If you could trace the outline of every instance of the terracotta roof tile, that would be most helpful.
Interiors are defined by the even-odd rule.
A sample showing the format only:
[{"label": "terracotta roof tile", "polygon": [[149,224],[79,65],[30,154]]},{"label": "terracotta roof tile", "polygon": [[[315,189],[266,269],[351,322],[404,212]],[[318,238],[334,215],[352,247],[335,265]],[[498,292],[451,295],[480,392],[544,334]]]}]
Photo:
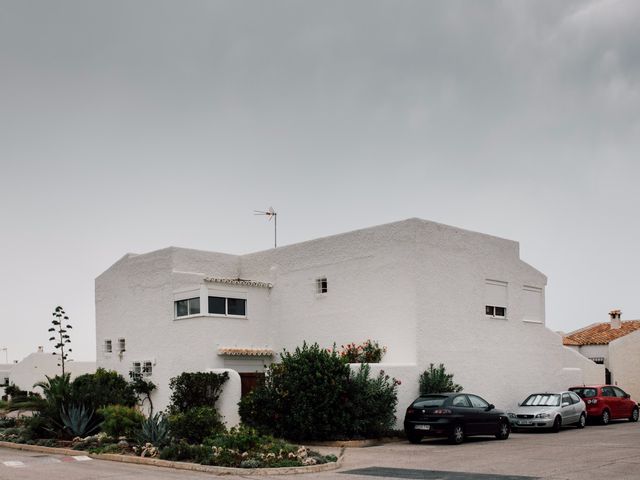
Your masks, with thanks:
[{"label": "terracotta roof tile", "polygon": [[640,320],[621,321],[621,328],[612,330],[609,322],[598,323],[591,326],[568,334],[563,337],[563,344],[576,346],[583,345],[604,345],[608,344],[612,341],[629,334],[640,329]]},{"label": "terracotta roof tile", "polygon": [[274,351],[270,349],[266,348],[246,348],[229,347],[225,348],[218,348],[218,355],[239,356],[274,356]]}]

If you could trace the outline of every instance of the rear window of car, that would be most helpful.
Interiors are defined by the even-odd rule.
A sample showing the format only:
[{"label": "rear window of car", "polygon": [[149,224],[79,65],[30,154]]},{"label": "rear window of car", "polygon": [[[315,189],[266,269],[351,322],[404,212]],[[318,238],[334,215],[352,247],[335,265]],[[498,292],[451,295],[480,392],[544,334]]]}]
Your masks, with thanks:
[{"label": "rear window of car", "polygon": [[593,388],[573,388],[570,390],[576,393],[576,394],[582,398],[589,398],[597,396],[597,389]]},{"label": "rear window of car", "polygon": [[414,402],[412,406],[416,408],[437,407],[442,406],[449,397],[445,396],[438,396],[434,395],[432,396],[428,396],[422,397],[418,399]]}]

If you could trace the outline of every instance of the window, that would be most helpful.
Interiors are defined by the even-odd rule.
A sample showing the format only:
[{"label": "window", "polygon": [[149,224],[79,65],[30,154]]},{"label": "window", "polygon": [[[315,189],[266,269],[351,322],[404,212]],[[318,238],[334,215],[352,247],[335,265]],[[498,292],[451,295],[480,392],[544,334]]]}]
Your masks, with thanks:
[{"label": "window", "polygon": [[136,361],[132,363],[132,367],[131,372],[136,376],[142,376],[147,377],[152,375],[153,367],[153,362],[149,360],[144,361]]},{"label": "window", "polygon": [[136,375],[141,375],[142,373],[142,369],[141,362],[133,362],[132,365],[132,369],[131,371]]},{"label": "window", "polygon": [[460,395],[453,398],[452,402],[452,406],[455,407],[459,407],[468,408],[471,406],[465,395]]},{"label": "window", "polygon": [[543,292],[542,288],[530,286],[524,286],[522,292],[523,321],[536,322],[542,323],[544,319],[544,309]]},{"label": "window", "polygon": [[211,296],[208,299],[208,313],[210,314],[230,316],[246,316],[246,299]]},{"label": "window", "polygon": [[602,396],[607,397],[614,397],[616,396],[612,388],[610,387],[602,387],[601,391]]},{"label": "window", "polygon": [[4,380],[2,386],[9,386],[9,377],[4,377]]},{"label": "window", "polygon": [[565,404],[570,405],[572,404],[570,397],[568,393],[564,393],[562,396],[562,401],[563,407]]},{"label": "window", "polygon": [[575,393],[571,392],[570,391],[569,395],[572,401],[572,404],[575,404],[580,402],[580,398]]},{"label": "window", "polygon": [[507,282],[486,279],[485,282],[485,313],[487,316],[504,318],[506,317],[507,297]]},{"label": "window", "polygon": [[326,294],[328,291],[328,282],[326,277],[322,277],[324,278],[317,278],[316,281],[316,294]]},{"label": "window", "polygon": [[625,398],[626,397],[626,393],[621,389],[617,387],[613,386],[615,387],[611,387],[615,393],[617,397],[621,398]]},{"label": "window", "polygon": [[104,353],[112,353],[112,341],[109,339],[105,339],[104,342],[103,349]]},{"label": "window", "polygon": [[194,315],[200,314],[200,298],[198,297],[193,298],[175,301],[175,314],[176,318],[185,316]]},{"label": "window", "polygon": [[478,408],[485,409],[489,407],[489,404],[483,399],[475,395],[472,395],[468,394],[467,396],[469,399],[471,403],[474,408]]},{"label": "window", "polygon": [[492,306],[486,306],[485,309],[486,315],[494,317],[506,317],[506,308],[504,307]]},{"label": "window", "polygon": [[118,338],[118,348],[119,352],[124,352],[126,349],[126,341],[124,338],[120,338],[119,340]]}]

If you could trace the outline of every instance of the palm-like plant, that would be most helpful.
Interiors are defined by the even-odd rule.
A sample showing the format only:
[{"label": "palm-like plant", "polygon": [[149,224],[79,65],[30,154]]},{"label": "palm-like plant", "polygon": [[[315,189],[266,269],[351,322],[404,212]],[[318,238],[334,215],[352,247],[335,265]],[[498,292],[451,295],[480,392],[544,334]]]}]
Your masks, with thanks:
[{"label": "palm-like plant", "polygon": [[169,441],[169,424],[165,416],[160,413],[154,415],[149,417],[142,423],[140,432],[138,433],[137,440],[142,445],[149,443],[157,447],[165,446]]},{"label": "palm-like plant", "polygon": [[69,372],[62,375],[57,375],[53,377],[45,376],[46,381],[36,383],[33,387],[38,387],[42,389],[44,396],[49,407],[56,412],[60,411],[61,407],[71,398],[71,381]]}]

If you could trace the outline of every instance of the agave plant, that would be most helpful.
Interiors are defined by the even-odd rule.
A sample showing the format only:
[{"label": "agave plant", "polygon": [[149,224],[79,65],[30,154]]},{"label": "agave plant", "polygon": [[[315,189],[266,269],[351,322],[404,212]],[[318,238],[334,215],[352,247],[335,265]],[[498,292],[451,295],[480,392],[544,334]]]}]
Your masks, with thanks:
[{"label": "agave plant", "polygon": [[157,413],[154,415],[149,417],[143,421],[140,432],[138,434],[137,439],[139,444],[143,445],[150,443],[157,447],[161,447],[169,443],[169,425],[165,416],[161,413]]},{"label": "agave plant", "polygon": [[63,406],[60,411],[60,417],[64,425],[64,430],[74,437],[85,437],[90,435],[99,430],[101,424],[96,417],[93,410],[89,410],[83,405],[76,405],[72,404],[67,407]]}]

